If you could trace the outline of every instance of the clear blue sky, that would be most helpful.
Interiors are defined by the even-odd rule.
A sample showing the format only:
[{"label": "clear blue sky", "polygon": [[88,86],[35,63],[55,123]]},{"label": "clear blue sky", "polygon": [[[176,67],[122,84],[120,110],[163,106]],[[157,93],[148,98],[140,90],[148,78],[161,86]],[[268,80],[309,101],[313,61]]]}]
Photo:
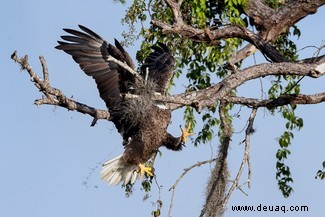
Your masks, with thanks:
[{"label": "clear blue sky", "polygon": [[[69,217],[148,216],[155,207],[151,204],[158,199],[157,189],[154,185],[150,198],[143,202],[144,192],[140,191],[138,184],[133,196],[125,198],[123,188],[109,186],[101,182],[97,166],[104,161],[122,153],[121,138],[111,123],[101,121],[94,127],[89,127],[93,118],[82,114],[48,106],[35,107],[32,102],[41,96],[29,79],[9,57],[17,49],[19,55],[28,54],[30,63],[36,72],[41,73],[38,55],[44,55],[47,61],[52,86],[59,88],[68,96],[72,96],[79,101],[100,108],[106,108],[99,97],[93,80],[85,75],[67,54],[54,49],[56,42],[63,33],[62,28],[76,28],[79,23],[92,29],[109,41],[115,38],[121,38],[121,34],[127,27],[121,25],[120,21],[127,7],[107,1],[42,1],[38,0],[24,1],[13,0],[3,2],[0,8],[1,39],[0,60],[1,65],[0,94],[1,102],[0,133],[0,217]],[[290,166],[294,181],[293,186],[294,192],[290,198],[284,199],[278,189],[275,177],[275,154],[278,147],[276,139],[284,128],[284,121],[277,116],[273,117],[261,108],[258,113],[255,124],[257,131],[251,139],[252,189],[243,188],[249,197],[237,190],[233,193],[225,217],[245,216],[325,216],[324,204],[325,182],[313,178],[325,159],[324,140],[325,104],[299,107],[296,113],[304,118],[304,128],[296,134],[291,150],[292,154],[287,162]],[[199,161],[210,159],[216,153],[218,142],[214,141],[210,144],[202,145],[197,148],[188,143],[184,151],[177,153],[162,149],[164,155],[156,161],[156,173],[160,185],[162,185],[161,196],[164,204],[162,216],[167,216],[171,194],[168,190],[185,168]],[[181,181],[176,192],[173,211],[173,216],[198,216],[204,199],[205,187],[210,171],[210,165],[205,165],[192,171]],[[308,45],[319,46],[325,39],[325,29],[321,22],[325,20],[325,8],[321,8],[316,15],[311,16],[299,23],[303,35],[297,44],[299,49]],[[304,213],[300,212],[253,212],[239,213],[231,211],[231,205],[251,205],[258,206],[258,204],[280,206],[309,206],[309,211]],[[243,146],[237,144],[244,139],[244,134],[235,134],[229,152],[229,166],[232,177],[236,174],[243,155]],[[302,89],[304,93],[324,92],[324,77],[317,81],[307,78],[302,82],[307,85]],[[181,135],[178,126],[183,123],[181,110],[173,113],[173,121],[169,130],[174,136]],[[236,132],[240,131],[245,125],[249,111],[243,108],[241,117],[235,121]],[[251,96],[259,92],[259,86],[253,83],[248,88],[240,89],[239,94]],[[134,46],[127,48],[133,58],[139,47],[139,41]],[[88,188],[82,185],[92,168],[96,168],[88,181]],[[300,52],[302,57],[310,56],[314,51],[310,48]],[[178,79],[175,84],[180,87],[187,82],[183,79]],[[245,170],[241,182],[247,181]]]}]

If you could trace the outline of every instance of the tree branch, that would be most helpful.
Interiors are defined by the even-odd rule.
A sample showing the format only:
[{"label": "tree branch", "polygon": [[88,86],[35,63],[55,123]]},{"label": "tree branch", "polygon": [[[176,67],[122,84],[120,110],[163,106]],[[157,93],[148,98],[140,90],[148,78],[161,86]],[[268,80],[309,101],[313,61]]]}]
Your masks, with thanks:
[{"label": "tree branch", "polygon": [[[174,95],[170,96],[154,95],[153,100],[165,102],[167,107],[172,110],[185,106],[191,106],[200,109],[207,107],[214,106],[218,100],[222,100],[226,102],[244,105],[250,107],[267,107],[269,108],[289,104],[313,104],[320,103],[325,101],[325,93],[321,93],[312,95],[305,95],[301,94],[297,95],[291,94],[281,96],[275,100],[264,100],[241,97],[229,96],[229,92],[249,80],[270,75],[293,75],[308,76],[317,78],[325,74],[325,56],[316,58],[317,62],[313,64],[299,63],[284,63],[264,64],[258,65],[241,70],[231,75],[222,81],[208,88],[202,90]],[[43,104],[58,106],[65,108],[69,110],[74,110],[95,117],[91,125],[92,127],[98,119],[103,119],[110,120],[110,115],[107,110],[97,109],[67,97],[59,90],[50,86],[48,71],[44,57],[40,57],[43,71],[43,80],[34,72],[28,62],[28,56],[21,58],[17,57],[17,52],[13,52],[11,58],[21,66],[22,70],[26,70],[35,86],[45,95],[40,99],[35,100],[35,104],[39,106]],[[124,67],[123,62],[120,66]]]},{"label": "tree branch", "polygon": [[258,106],[259,105],[265,107],[270,106],[283,105],[283,103],[312,104],[322,102],[324,101],[323,93],[312,95],[285,95],[277,101],[273,100],[268,101],[255,99],[232,97],[227,95],[233,90],[249,80],[272,75],[291,75],[308,76],[314,78],[319,78],[325,74],[325,63],[308,64],[304,63],[294,63],[291,62],[287,63],[267,63],[253,66],[239,71],[231,75],[220,82],[208,88],[196,91],[179,94],[167,97],[165,96],[154,96],[153,99],[158,101],[162,101],[168,103],[168,107],[173,110],[185,106],[190,106],[194,107],[200,111],[202,108],[214,106],[218,100],[224,100],[239,104],[254,106]]},{"label": "tree branch", "polygon": [[[183,22],[177,22],[172,25],[167,24],[158,20],[152,20],[151,22],[155,25],[161,28],[164,34],[177,34],[189,38],[194,41],[203,42],[213,42],[221,39],[232,38],[241,38],[251,43],[261,50],[265,55],[269,57],[272,61],[277,62],[287,62],[288,60],[282,55],[271,45],[265,41],[258,35],[255,34],[251,31],[242,27],[235,25],[230,25],[223,28],[217,29],[204,29],[206,30],[194,28],[188,25]],[[229,61],[233,64],[235,62]]]},{"label": "tree branch", "polygon": [[28,73],[32,82],[33,82],[37,89],[38,89],[45,95],[40,99],[34,101],[35,105],[39,106],[43,104],[58,106],[65,108],[69,110],[75,110],[81,113],[91,115],[94,119],[91,125],[93,127],[98,119],[103,119],[110,120],[110,115],[107,110],[102,110],[94,108],[85,104],[80,103],[72,99],[67,97],[58,89],[54,88],[50,86],[48,71],[44,57],[40,56],[40,59],[43,71],[43,80],[39,77],[37,75],[32,69],[28,62],[28,56],[22,57],[24,58],[19,58],[16,51],[11,55],[12,59],[20,65],[22,70],[26,70]]},{"label": "tree branch", "polygon": [[156,20],[150,20],[153,24],[161,28],[164,34],[177,34],[195,41],[204,42],[211,42],[222,39],[231,38],[241,38],[252,44],[247,45],[243,49],[238,51],[235,56],[230,59],[229,63],[234,64],[244,59],[256,51],[255,47],[259,49],[259,50],[274,62],[287,62],[289,60],[279,53],[269,42],[273,42],[281,34],[286,31],[291,26],[306,16],[316,12],[318,8],[325,4],[323,0],[304,0],[292,1],[275,10],[269,7],[260,0],[252,0],[248,1],[248,5],[245,9],[245,13],[249,16],[260,31],[257,34],[243,27],[235,25],[228,25],[223,28],[213,29],[200,29],[187,25],[183,20],[182,12],[180,7],[182,2],[177,3],[173,0],[165,0],[167,4],[173,12],[174,23],[172,25]]},{"label": "tree branch", "polygon": [[170,217],[171,217],[172,210],[174,198],[175,193],[176,189],[177,186],[181,179],[189,172],[194,168],[197,167],[199,167],[205,164],[210,163],[211,163],[216,160],[216,158],[208,160],[199,162],[198,162],[189,167],[184,169],[183,173],[181,174],[173,185],[169,190],[170,192],[172,189],[172,195],[170,205],[169,211],[167,216]]},{"label": "tree branch", "polygon": [[325,4],[325,0],[291,0],[276,10],[271,17],[264,19],[263,28],[261,35],[266,35],[265,40],[269,42],[273,41],[281,34],[285,32],[288,28],[296,23],[308,15],[316,13],[317,9],[321,7],[321,6]]},{"label": "tree branch", "polygon": [[251,135],[254,131],[253,126],[254,120],[256,116],[257,110],[256,108],[253,108],[250,115],[248,122],[248,125],[245,132],[246,136],[245,137],[245,147],[244,154],[240,167],[238,171],[235,179],[226,196],[222,204],[224,209],[225,209],[229,199],[234,189],[239,187],[238,184],[246,163],[248,163],[249,168],[248,169],[248,178],[246,184],[247,182],[250,187],[251,172],[250,165],[250,137]]},{"label": "tree branch", "polygon": [[264,22],[275,13],[275,10],[274,10],[267,5],[261,0],[249,0],[247,6],[243,8],[246,14],[246,15],[250,17],[255,25],[261,28],[260,26],[263,26]]},{"label": "tree branch", "polygon": [[[251,18],[259,31],[258,35],[266,42],[274,42],[278,36],[286,31],[293,25],[305,17],[316,12],[318,8],[325,4],[324,0],[292,0],[282,6],[276,10],[274,10],[266,5],[260,0],[248,0],[248,5],[245,9],[245,13]],[[249,44],[237,52],[229,61],[230,63],[234,64],[241,61],[249,56],[254,53],[255,53],[256,49],[254,45]]]},{"label": "tree branch", "polygon": [[113,57],[114,56],[109,55],[106,59],[107,62],[111,62],[110,61],[115,63],[120,66],[126,70],[134,76],[140,81],[144,80],[143,79],[138,73],[125,63],[120,61]]},{"label": "tree branch", "polygon": [[273,99],[265,99],[267,100],[250,98],[240,97],[238,97],[230,96],[222,99],[230,103],[238,104],[243,105],[249,107],[263,107],[272,108],[285,105],[292,104],[298,105],[299,104],[303,105],[310,104],[318,104],[324,102],[325,102],[325,92],[321,93],[315,94],[312,95],[298,94],[290,94],[282,95],[276,99],[272,100]]}]

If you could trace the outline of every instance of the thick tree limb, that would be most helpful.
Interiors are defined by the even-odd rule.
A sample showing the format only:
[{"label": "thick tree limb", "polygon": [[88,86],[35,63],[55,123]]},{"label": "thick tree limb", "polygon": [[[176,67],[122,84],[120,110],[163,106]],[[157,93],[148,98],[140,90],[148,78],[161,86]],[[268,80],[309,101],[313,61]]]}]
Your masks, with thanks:
[{"label": "thick tree limb", "polygon": [[[216,98],[216,100],[206,104],[204,107],[209,107],[215,105],[216,101],[220,100],[222,100],[228,103],[232,103],[234,104],[246,106],[252,108],[257,108],[261,107],[272,108],[290,104],[300,105],[304,105],[317,104],[325,102],[325,92],[321,93],[308,95],[304,94],[288,94],[282,95],[276,99],[262,99],[252,98],[233,96],[227,96]],[[169,97],[163,97],[159,96],[157,100],[168,103],[168,108],[173,109],[178,108],[184,106],[190,106],[194,103],[187,104],[187,100],[185,101],[177,97],[176,95]]]},{"label": "thick tree limb", "polygon": [[[260,26],[262,27],[261,34],[262,38],[269,42],[273,41],[281,34],[285,32],[288,28],[296,23],[305,17],[316,12],[318,8],[325,4],[325,0],[292,0],[282,6],[273,13],[271,17],[267,17],[264,21],[266,21]],[[255,8],[251,10],[257,10]]]},{"label": "thick tree limb", "polygon": [[208,88],[202,90],[175,95],[167,97],[163,96],[154,96],[155,100],[163,101],[169,103],[169,109],[173,110],[185,106],[191,106],[200,110],[205,107],[214,106],[217,101],[222,99],[226,101],[228,100],[235,103],[240,104],[253,106],[258,104],[264,107],[280,105],[284,103],[312,104],[325,101],[324,100],[322,93],[308,96],[306,95],[298,95],[294,97],[292,95],[283,97],[279,100],[275,102],[259,100],[232,97],[228,96],[230,92],[244,83],[250,80],[271,75],[291,75],[308,76],[314,78],[322,77],[325,73],[325,69],[323,69],[325,63],[316,64],[294,63],[288,62],[290,63],[267,63],[253,66],[239,71],[231,75],[220,82]]},{"label": "thick tree limb", "polygon": [[[253,21],[259,31],[258,35],[266,42],[274,42],[278,36],[288,30],[290,26],[296,24],[297,22],[310,14],[316,13],[317,9],[325,4],[325,0],[292,0],[282,6],[278,9],[274,10],[266,5],[264,4],[262,0],[250,0],[246,9],[245,7],[245,12]],[[256,51],[254,44],[250,44],[235,53],[237,54],[228,61],[232,64],[234,64],[243,60]]]},{"label": "thick tree limb", "polygon": [[32,69],[28,62],[28,56],[22,57],[24,58],[19,58],[16,51],[11,55],[12,59],[20,65],[22,70],[26,70],[29,75],[31,80],[34,84],[44,95],[41,99],[35,100],[35,105],[39,106],[43,104],[58,106],[65,108],[69,110],[75,110],[81,113],[91,115],[94,119],[91,125],[94,125],[98,119],[104,119],[109,120],[110,116],[109,111],[105,110],[96,109],[92,107],[85,104],[80,103],[72,99],[67,97],[58,89],[51,87],[49,82],[49,78],[48,71],[45,60],[41,55],[40,60],[42,65],[43,71],[43,79],[37,76],[37,75]]},{"label": "thick tree limb", "polygon": [[261,0],[249,0],[247,6],[245,7],[244,8],[245,13],[253,20],[253,23],[257,26],[262,26],[264,22],[272,16],[275,12],[275,10],[274,10],[267,5]]}]

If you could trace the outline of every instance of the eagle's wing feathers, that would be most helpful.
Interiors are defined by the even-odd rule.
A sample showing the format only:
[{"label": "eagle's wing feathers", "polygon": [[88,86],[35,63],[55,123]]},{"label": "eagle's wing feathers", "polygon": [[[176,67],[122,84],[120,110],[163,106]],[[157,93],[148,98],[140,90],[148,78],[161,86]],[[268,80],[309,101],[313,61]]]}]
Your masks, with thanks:
[{"label": "eagle's wing feathers", "polygon": [[174,65],[174,59],[170,51],[166,45],[162,43],[158,42],[158,46],[152,46],[153,52],[149,54],[149,56],[145,59],[144,63],[141,67],[141,70],[142,74],[146,74],[147,68],[149,73],[147,77],[157,84],[157,88],[156,91],[160,93],[165,94],[166,91],[168,87],[170,81],[173,75]]},{"label": "eagle's wing feathers", "polygon": [[[138,167],[148,171],[146,173],[153,175],[148,168],[143,167],[142,163],[145,163],[160,146],[164,145],[173,150],[180,150],[186,139],[186,133],[180,138],[175,138],[166,132],[171,116],[171,111],[166,109],[162,109],[151,101],[150,94],[155,91],[165,95],[169,82],[173,75],[174,64],[174,60],[167,46],[161,43],[152,47],[153,51],[145,60],[141,70],[142,78],[147,78],[146,73],[148,70],[148,79],[152,82],[145,82],[132,74],[114,61],[108,59],[112,56],[117,60],[126,64],[131,68],[135,70],[135,66],[130,56],[116,39],[114,45],[107,42],[97,34],[91,30],[83,26],[79,25],[80,30],[64,29],[69,35],[61,36],[62,40],[56,48],[62,50],[71,55],[74,60],[87,75],[93,77],[96,81],[100,96],[105,102],[111,114],[111,120],[123,137],[123,143],[125,150],[122,155],[110,161],[105,162],[103,166],[102,179],[111,184],[117,184],[122,180],[125,184],[134,182],[139,176],[134,170]],[[133,99],[123,98],[124,93],[133,93],[144,96]]]},{"label": "eagle's wing feathers", "polygon": [[108,56],[110,55],[119,60],[126,63],[129,67],[134,68],[134,64],[128,53],[122,47],[116,39],[115,43],[116,47],[108,43],[100,36],[91,30],[79,24],[79,28],[84,32],[70,29],[64,29],[64,31],[72,35],[60,36],[64,41],[58,41],[59,44],[56,48],[64,51],[72,56],[74,60],[78,63],[80,67],[88,76],[92,76],[95,80],[101,97],[105,102],[108,108],[112,108],[121,102],[121,98],[120,93],[123,93],[127,88],[125,87],[126,83],[133,82],[127,80],[131,78],[126,71],[115,63],[107,60]]}]

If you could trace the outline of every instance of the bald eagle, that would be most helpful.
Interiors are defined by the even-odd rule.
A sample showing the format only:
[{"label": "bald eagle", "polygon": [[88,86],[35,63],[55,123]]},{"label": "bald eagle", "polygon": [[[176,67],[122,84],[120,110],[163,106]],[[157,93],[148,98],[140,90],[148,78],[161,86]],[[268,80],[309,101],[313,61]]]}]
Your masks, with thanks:
[{"label": "bald eagle", "polygon": [[[56,48],[63,51],[72,56],[74,60],[86,74],[95,80],[100,96],[105,103],[110,113],[110,118],[123,138],[123,144],[125,149],[123,154],[113,159],[106,161],[102,166],[101,179],[109,184],[116,185],[122,182],[125,185],[130,183],[132,184],[139,178],[143,178],[145,173],[148,176],[153,176],[153,169],[145,165],[154,153],[162,146],[175,151],[181,150],[185,143],[187,136],[192,135],[189,132],[189,125],[186,129],[182,129],[182,135],[176,138],[167,132],[167,128],[170,122],[171,116],[171,110],[167,109],[164,104],[152,101],[151,98],[153,94],[165,94],[169,83],[173,75],[174,63],[174,59],[168,47],[164,44],[159,42],[157,46],[152,46],[153,52],[148,55],[145,59],[137,74],[133,74],[119,63],[123,63],[135,71],[135,65],[131,58],[118,41],[115,38],[115,46],[107,42],[100,36],[91,30],[79,24],[80,31],[69,29],[62,29],[71,35],[60,36],[65,41],[58,41],[59,45]],[[137,97],[125,97],[130,94]]]}]

